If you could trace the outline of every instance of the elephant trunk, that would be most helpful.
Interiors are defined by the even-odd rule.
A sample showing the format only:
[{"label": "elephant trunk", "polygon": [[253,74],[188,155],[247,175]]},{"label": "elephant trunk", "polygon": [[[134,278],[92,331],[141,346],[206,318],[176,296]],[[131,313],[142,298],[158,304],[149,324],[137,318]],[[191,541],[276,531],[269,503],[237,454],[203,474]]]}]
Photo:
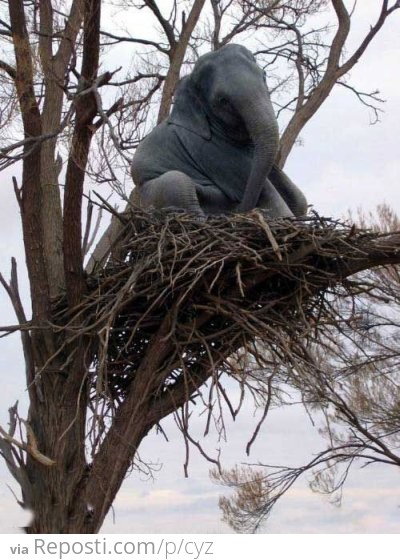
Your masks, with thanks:
[{"label": "elephant trunk", "polygon": [[247,182],[242,200],[238,207],[238,211],[244,212],[252,209],[257,206],[263,188],[277,156],[279,145],[279,132],[277,120],[268,95],[260,101],[242,106],[240,112],[250,137],[254,145],[254,151],[253,162]]}]

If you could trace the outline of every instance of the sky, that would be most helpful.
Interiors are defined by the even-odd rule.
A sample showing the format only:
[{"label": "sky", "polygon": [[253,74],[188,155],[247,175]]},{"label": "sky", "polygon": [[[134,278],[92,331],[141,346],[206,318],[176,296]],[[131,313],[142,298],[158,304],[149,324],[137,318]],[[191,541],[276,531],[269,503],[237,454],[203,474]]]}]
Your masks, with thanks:
[{"label": "sky", "polygon": [[[302,133],[302,145],[294,148],[287,162],[285,171],[304,191],[309,201],[320,214],[341,217],[350,209],[372,210],[380,203],[385,202],[400,210],[399,167],[400,100],[398,72],[400,51],[399,14],[395,14],[351,73],[352,82],[365,92],[378,88],[386,101],[380,123],[370,126],[368,109],[361,106],[350,92],[337,88]],[[169,435],[169,442],[151,433],[144,441],[140,450],[141,460],[152,462],[157,469],[152,480],[134,472],[126,480],[103,527],[104,533],[171,532],[223,533],[231,530],[222,522],[218,504],[218,496],[229,491],[210,482],[208,474],[210,465],[193,450],[189,467],[189,478],[184,479],[183,464],[185,459],[183,442],[173,423],[167,419],[163,424]],[[277,505],[263,530],[270,533],[333,533],[337,532],[378,533],[398,532],[400,512],[399,474],[392,468],[380,465],[361,470],[354,468],[347,482],[341,507],[331,505],[326,497],[310,492],[308,479],[301,479]],[[262,428],[249,459],[245,454],[245,447],[257,420],[249,406],[237,420],[228,426],[229,441],[219,443],[211,436],[205,447],[211,455],[221,445],[221,459],[226,468],[241,462],[262,462],[298,465],[320,449],[322,444],[316,431],[300,408],[292,407],[274,411]],[[8,279],[11,256],[16,256],[20,264],[21,290],[28,306],[26,279],[24,273],[18,209],[13,195],[10,172],[2,175],[0,196],[0,271]],[[4,428],[8,422],[7,409],[18,399],[24,412],[26,405],[23,365],[18,337],[14,336],[0,341],[0,372],[2,383],[0,398],[0,423]],[[26,523],[27,514],[19,508],[10,489],[18,493],[17,486],[1,462],[0,467],[0,532],[19,532],[18,528]],[[373,0],[363,0],[353,37],[357,39],[369,27],[370,17],[378,3]],[[9,303],[3,291],[0,295],[0,315],[2,325],[15,322]],[[194,430],[201,430],[200,421],[194,418]]]}]

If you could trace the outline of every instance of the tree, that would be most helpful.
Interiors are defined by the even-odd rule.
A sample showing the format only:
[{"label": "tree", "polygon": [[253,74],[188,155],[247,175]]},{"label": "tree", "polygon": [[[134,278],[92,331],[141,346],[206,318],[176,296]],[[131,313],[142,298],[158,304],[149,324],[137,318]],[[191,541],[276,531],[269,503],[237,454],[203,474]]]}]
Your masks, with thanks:
[{"label": "tree", "polygon": [[[19,295],[16,262],[12,263],[11,280],[0,279],[14,306],[18,324],[2,327],[4,334],[20,331],[26,367],[26,380],[30,403],[27,421],[20,418],[16,407],[11,407],[9,431],[2,429],[1,452],[22,493],[22,503],[36,514],[27,532],[98,532],[145,435],[173,411],[187,443],[192,443],[188,427],[190,401],[201,397],[201,387],[209,380],[209,409],[212,414],[215,392],[230,405],[220,377],[227,371],[257,394],[268,394],[270,379],[240,375],[243,349],[262,364],[264,353],[254,341],[271,328],[261,320],[261,310],[275,302],[278,325],[280,298],[275,298],[279,275],[272,264],[287,253],[285,234],[301,238],[307,248],[307,228],[320,230],[312,218],[303,232],[279,225],[272,231],[260,216],[216,222],[222,239],[233,226],[234,236],[245,242],[223,255],[212,240],[212,228],[176,219],[164,223],[138,210],[120,215],[100,195],[98,204],[118,219],[118,259],[107,259],[112,246],[106,244],[89,275],[84,271],[85,253],[91,245],[93,202],[87,203],[86,224],[83,216],[88,182],[107,183],[121,193],[127,168],[128,150],[134,148],[153,121],[150,109],[163,84],[158,120],[167,115],[180,72],[202,50],[244,38],[255,30],[268,46],[258,52],[269,68],[282,58],[296,71],[297,87],[293,100],[281,106],[294,112],[283,134],[280,161],[284,161],[303,126],[315,114],[335,84],[350,70],[399,4],[383,0],[379,17],[354,53],[343,60],[343,51],[350,29],[350,14],[341,0],[330,2],[338,21],[329,44],[317,39],[317,29],[307,30],[307,19],[329,3],[300,1],[212,2],[209,17],[203,0],[186,3],[187,11],[174,1],[167,17],[153,0],[123,3],[135,15],[142,7],[154,16],[162,31],[161,40],[143,39],[100,29],[102,0],[36,1],[11,0],[1,2],[0,34],[2,39],[1,84],[6,111],[3,127],[2,169],[18,161],[22,167],[21,184],[14,178],[14,190],[19,201],[33,316],[28,320]],[[362,268],[398,261],[395,239],[385,239],[386,245],[372,238],[369,255],[355,261],[347,254],[348,266],[335,268],[327,255],[301,250],[292,256],[300,271],[318,257],[326,263],[316,275],[315,289],[325,291],[329,273],[339,281]],[[113,46],[125,42],[145,49],[136,68],[118,81],[119,69],[103,70],[102,59]],[[348,232],[338,227],[337,236],[329,229],[321,234],[321,248],[333,238],[340,244]],[[257,273],[247,265],[255,260],[252,238],[261,256]],[[280,357],[286,344],[284,336],[273,342]],[[355,92],[361,97],[378,101],[375,94]],[[266,235],[273,249],[262,252]],[[300,312],[296,302],[291,300],[294,318]],[[254,308],[256,296],[266,303]],[[233,16],[236,23],[226,31]]]}]

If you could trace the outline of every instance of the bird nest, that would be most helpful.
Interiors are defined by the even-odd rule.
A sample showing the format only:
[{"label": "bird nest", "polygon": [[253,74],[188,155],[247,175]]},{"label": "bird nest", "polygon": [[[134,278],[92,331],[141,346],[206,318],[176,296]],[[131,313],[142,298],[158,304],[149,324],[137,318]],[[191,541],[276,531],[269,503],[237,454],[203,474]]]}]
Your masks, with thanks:
[{"label": "bird nest", "polygon": [[159,397],[181,386],[190,394],[209,377],[218,378],[222,371],[236,376],[243,375],[243,353],[251,354],[254,363],[277,358],[281,364],[304,352],[306,340],[315,340],[317,331],[337,319],[338,308],[332,308],[332,300],[339,295],[353,296],[358,290],[357,283],[343,281],[348,276],[371,266],[399,261],[399,250],[390,237],[366,231],[359,231],[347,224],[315,215],[302,219],[267,220],[261,211],[224,217],[210,217],[204,223],[184,214],[157,214],[133,208],[124,218],[123,229],[109,262],[88,277],[88,295],[77,310],[63,321],[67,328],[76,329],[77,317],[80,334],[90,337],[94,358],[92,364],[94,394],[104,396],[116,407],[123,402],[140,369],[152,362],[152,392]]}]

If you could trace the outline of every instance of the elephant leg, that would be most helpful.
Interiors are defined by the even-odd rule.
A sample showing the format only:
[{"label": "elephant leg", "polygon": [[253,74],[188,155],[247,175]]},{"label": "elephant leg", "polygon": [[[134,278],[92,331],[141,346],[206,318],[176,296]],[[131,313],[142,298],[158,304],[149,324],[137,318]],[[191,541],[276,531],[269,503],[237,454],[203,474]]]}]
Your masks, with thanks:
[{"label": "elephant leg", "polygon": [[146,208],[151,206],[158,209],[182,210],[190,214],[204,217],[204,213],[200,205],[196,192],[196,185],[190,177],[179,171],[168,171],[162,175],[135,188],[136,193],[135,198],[140,206]]},{"label": "elephant leg", "polygon": [[206,186],[202,185],[196,185],[196,192],[201,207],[207,215],[223,215],[231,213],[235,210],[237,203],[228,198],[219,188],[214,185],[210,185]]},{"label": "elephant leg", "polygon": [[295,216],[299,217],[307,214],[307,201],[304,195],[300,190],[281,169],[274,165],[269,175],[270,180]]},{"label": "elephant leg", "polygon": [[[196,191],[196,184],[184,173],[177,171],[170,171],[157,178],[135,188],[130,195],[129,201],[131,204],[140,206],[146,208],[152,206],[158,209],[166,208],[167,209],[182,210],[194,215],[201,221],[205,221],[205,215],[200,206]],[[124,255],[119,251],[113,247],[118,239],[123,230],[123,226],[118,218],[114,216],[108,228],[101,238],[89,260],[85,270],[90,273],[98,266],[102,266],[106,259],[117,260],[123,259]],[[129,202],[123,211],[126,212],[129,210]]]},{"label": "elephant leg", "polygon": [[265,185],[261,194],[257,207],[263,209],[266,216],[270,218],[293,217],[293,213],[281,195],[275,187],[267,177]]}]

